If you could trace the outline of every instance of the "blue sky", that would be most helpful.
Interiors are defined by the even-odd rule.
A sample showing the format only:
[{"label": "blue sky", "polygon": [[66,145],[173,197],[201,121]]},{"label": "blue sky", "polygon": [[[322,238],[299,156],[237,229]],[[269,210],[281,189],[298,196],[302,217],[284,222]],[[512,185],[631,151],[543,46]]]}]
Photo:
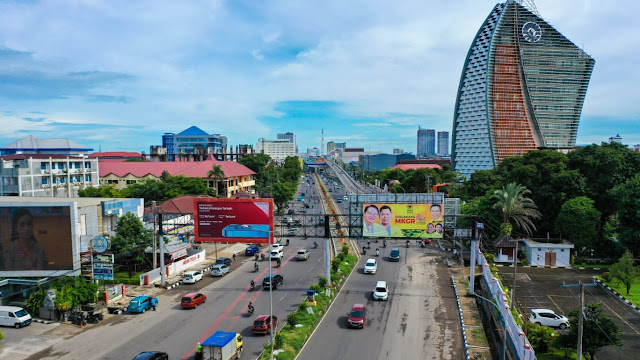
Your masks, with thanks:
[{"label": "blue sky", "polygon": [[[379,1],[344,0],[302,1],[254,0],[158,1],[78,0],[16,1],[0,0],[0,146],[30,135],[42,138],[69,138],[96,151],[149,151],[149,145],[160,145],[163,132],[179,132],[194,124],[209,133],[226,134],[230,144],[255,144],[259,137],[274,138],[278,132],[295,131],[300,151],[319,146],[323,127],[326,141],[346,141],[348,146],[388,152],[397,147],[415,153],[417,126],[451,132],[455,97],[464,59],[474,35],[496,2],[487,0],[464,0],[452,2],[413,0]],[[640,51],[639,1],[542,0],[536,2],[537,9],[548,22],[597,60],[584,106],[577,144],[599,143],[619,133],[626,144],[640,144],[640,72],[637,65]]]}]

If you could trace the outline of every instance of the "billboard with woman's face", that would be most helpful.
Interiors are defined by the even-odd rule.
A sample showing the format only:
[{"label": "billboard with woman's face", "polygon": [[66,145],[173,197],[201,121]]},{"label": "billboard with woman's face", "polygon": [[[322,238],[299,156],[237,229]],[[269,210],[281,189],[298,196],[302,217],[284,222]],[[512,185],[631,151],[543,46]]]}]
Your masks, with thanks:
[{"label": "billboard with woman's face", "polygon": [[71,206],[61,206],[39,205],[37,206],[0,206],[0,257],[0,276],[13,276],[18,272],[29,271],[23,275],[41,276],[50,272],[43,273],[34,271],[64,270],[69,271],[74,270],[73,242],[72,235]]},{"label": "billboard with woman's face", "polygon": [[363,204],[363,237],[421,238],[442,238],[443,234],[443,213],[442,204]]}]

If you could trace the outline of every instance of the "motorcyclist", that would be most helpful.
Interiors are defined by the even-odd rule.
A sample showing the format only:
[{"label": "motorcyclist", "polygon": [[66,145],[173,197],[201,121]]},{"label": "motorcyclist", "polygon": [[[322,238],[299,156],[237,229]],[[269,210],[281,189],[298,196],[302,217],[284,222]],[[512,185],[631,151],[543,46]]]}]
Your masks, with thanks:
[{"label": "motorcyclist", "polygon": [[197,342],[196,348],[195,351],[195,359],[198,360],[202,359],[202,346],[200,342]]},{"label": "motorcyclist", "polygon": [[407,249],[410,245],[410,241],[408,240],[407,240],[406,245]]},{"label": "motorcyclist", "polygon": [[383,240],[383,247],[385,247],[386,249],[387,244],[386,240]]},{"label": "motorcyclist", "polygon": [[259,271],[259,265],[256,263],[254,263],[254,271],[257,272]]},{"label": "motorcyclist", "polygon": [[376,256],[379,256],[380,251],[378,247],[376,250]]},{"label": "motorcyclist", "polygon": [[249,301],[248,308],[248,312],[250,316],[254,311],[254,308],[251,301],[250,303]]},{"label": "motorcyclist", "polygon": [[290,239],[287,239],[286,241],[286,245],[289,246],[290,243]]},{"label": "motorcyclist", "polygon": [[314,241],[314,248],[317,248],[318,246],[318,245],[317,241]]},{"label": "motorcyclist", "polygon": [[250,285],[251,290],[255,289],[255,281],[253,280],[251,280]]},{"label": "motorcyclist", "polygon": [[255,256],[255,261],[258,261],[259,255],[257,252],[253,255]]}]

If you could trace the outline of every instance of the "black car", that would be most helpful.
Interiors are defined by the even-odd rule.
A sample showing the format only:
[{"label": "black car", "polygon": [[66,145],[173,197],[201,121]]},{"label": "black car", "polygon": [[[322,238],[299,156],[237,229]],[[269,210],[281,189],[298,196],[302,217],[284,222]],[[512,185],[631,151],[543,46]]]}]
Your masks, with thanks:
[{"label": "black car", "polygon": [[229,266],[231,266],[232,260],[226,257],[222,257],[217,259],[215,264],[223,264]]},{"label": "black car", "polygon": [[294,213],[294,209],[288,209],[287,214],[289,215],[293,215]]},{"label": "black car", "polygon": [[164,352],[150,351],[146,351],[148,352],[142,352],[136,356],[133,360],[168,360],[168,354]]},{"label": "black car", "polygon": [[263,288],[267,288],[271,286],[272,284],[274,290],[283,283],[283,277],[278,274],[274,274],[270,276],[266,276],[263,280]]}]

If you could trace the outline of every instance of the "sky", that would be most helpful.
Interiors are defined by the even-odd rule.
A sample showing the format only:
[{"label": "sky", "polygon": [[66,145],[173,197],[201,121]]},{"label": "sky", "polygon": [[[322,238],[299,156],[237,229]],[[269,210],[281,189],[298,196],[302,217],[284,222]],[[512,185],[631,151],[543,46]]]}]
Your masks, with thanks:
[{"label": "sky", "polygon": [[[68,138],[96,151],[135,151],[148,153],[150,145],[161,145],[163,132],[178,133],[194,124],[208,133],[227,135],[229,145],[256,144],[259,137],[276,138],[277,133],[294,131],[300,151],[321,146],[323,128],[324,142],[335,141],[372,151],[390,152],[396,147],[415,154],[417,127],[451,132],[455,99],[465,56],[477,31],[496,3],[489,0],[430,1],[420,0],[369,1],[345,0],[202,0],[180,1],[146,0],[0,0],[0,147],[30,135],[40,138]],[[542,17],[596,60],[581,118],[577,144],[599,143],[619,133],[626,145],[640,144],[640,74],[638,63],[640,56],[640,1],[542,0],[534,2]]]}]

